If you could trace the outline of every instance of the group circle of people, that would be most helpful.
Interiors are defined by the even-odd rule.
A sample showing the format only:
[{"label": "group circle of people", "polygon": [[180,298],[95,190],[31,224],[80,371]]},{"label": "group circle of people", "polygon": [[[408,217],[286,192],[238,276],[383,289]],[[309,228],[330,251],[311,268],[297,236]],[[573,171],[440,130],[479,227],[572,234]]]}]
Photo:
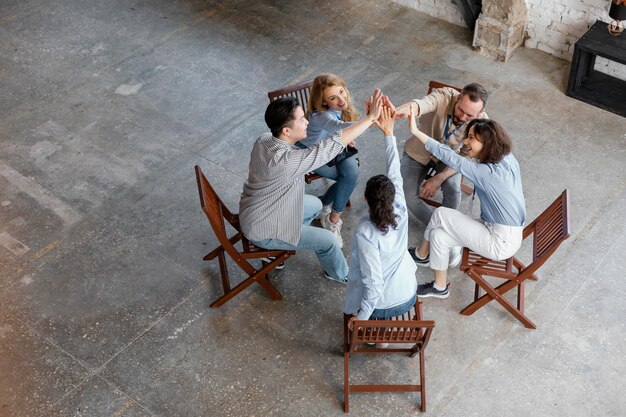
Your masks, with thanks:
[{"label": "group circle of people", "polygon": [[[327,279],[347,284],[344,312],[360,320],[395,317],[409,311],[418,297],[448,298],[447,269],[460,264],[462,247],[466,247],[486,258],[502,260],[511,256],[520,248],[526,212],[519,165],[512,153],[511,139],[498,123],[489,119],[484,111],[489,95],[481,85],[472,82],[459,92],[452,88],[440,88],[425,96],[397,107],[377,88],[365,103],[365,115],[360,117],[344,81],[335,74],[321,74],[314,79],[306,115],[296,98],[282,97],[270,103],[265,111],[265,121],[270,130],[255,141],[251,154],[248,178],[243,187],[239,210],[242,233],[256,246],[268,249],[314,250]],[[341,217],[348,201],[358,182],[359,166],[350,148],[354,148],[356,139],[372,125],[376,125],[384,135],[386,173],[368,178],[364,194],[369,214],[357,224],[352,241],[349,267],[342,252]],[[473,218],[459,211],[461,199],[461,174],[474,184],[474,192],[480,199],[481,218]],[[304,175],[312,171],[335,181],[320,198],[304,193]],[[409,213],[426,225],[423,241],[417,247],[408,247]],[[397,150],[394,126],[398,119],[407,119],[411,137],[406,141],[401,159]],[[434,281],[418,285],[415,275],[417,266],[430,267],[434,272]],[[420,199],[433,197],[440,188],[443,195],[442,206],[435,209]],[[318,217],[323,228],[309,225]],[[415,117],[421,118],[418,129]]]}]

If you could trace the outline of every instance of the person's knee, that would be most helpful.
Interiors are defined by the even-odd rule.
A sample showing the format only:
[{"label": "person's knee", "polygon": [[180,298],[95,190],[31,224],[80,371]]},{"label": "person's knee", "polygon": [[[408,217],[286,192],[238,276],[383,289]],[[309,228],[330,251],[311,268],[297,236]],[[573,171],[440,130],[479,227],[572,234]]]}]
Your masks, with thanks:
[{"label": "person's knee", "polygon": [[343,164],[339,173],[339,176],[344,178],[347,181],[356,183],[358,180],[360,169],[357,162],[355,158],[349,158],[343,162]]},{"label": "person's knee", "polygon": [[317,241],[317,245],[316,253],[321,254],[325,254],[330,252],[333,250],[340,250],[337,240],[334,234],[328,230],[322,229],[318,231]]},{"label": "person's knee", "polygon": [[430,233],[430,241],[431,249],[442,249],[447,247],[446,241],[448,241],[447,234],[444,230],[440,229],[433,229]]}]

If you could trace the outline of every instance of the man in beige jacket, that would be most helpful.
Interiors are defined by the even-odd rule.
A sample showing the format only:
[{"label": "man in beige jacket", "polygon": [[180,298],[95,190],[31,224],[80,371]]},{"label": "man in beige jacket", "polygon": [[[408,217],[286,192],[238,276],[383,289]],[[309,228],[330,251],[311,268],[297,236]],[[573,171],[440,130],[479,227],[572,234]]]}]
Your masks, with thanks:
[{"label": "man in beige jacket", "polygon": [[[454,89],[447,87],[436,89],[428,95],[397,107],[398,116],[407,117],[411,109],[414,116],[420,116],[420,130],[429,136],[459,152],[465,139],[466,124],[475,118],[488,118],[484,110],[489,95],[480,84],[473,83],[466,86],[460,93]],[[432,198],[441,187],[443,196],[443,206],[458,210],[461,202],[461,175],[432,156],[418,139],[412,136],[406,141],[401,162],[401,172],[404,182],[403,186],[408,208],[425,226],[429,223],[434,208],[423,202],[419,197]],[[431,167],[435,170],[436,174],[424,182],[425,178]]]}]

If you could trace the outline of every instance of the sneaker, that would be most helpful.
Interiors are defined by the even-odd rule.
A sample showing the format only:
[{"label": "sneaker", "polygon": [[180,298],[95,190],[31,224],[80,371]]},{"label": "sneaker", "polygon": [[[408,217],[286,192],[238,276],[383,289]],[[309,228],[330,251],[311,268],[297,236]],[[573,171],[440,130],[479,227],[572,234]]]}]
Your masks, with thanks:
[{"label": "sneaker", "polygon": [[330,215],[320,218],[323,228],[332,232],[335,236],[337,240],[339,247],[343,249],[343,240],[341,234],[341,230],[343,222],[340,218],[336,223],[332,223],[329,218]]},{"label": "sneaker", "polygon": [[323,272],[324,277],[332,281],[338,282],[343,284],[347,284],[347,278],[339,279],[333,277],[324,271]]},{"label": "sneaker", "polygon": [[[262,261],[268,263],[272,262],[277,258],[275,257],[264,257],[259,259]],[[282,270],[285,266],[285,263],[283,262],[277,265],[274,269],[278,270]]]},{"label": "sneaker", "polygon": [[388,347],[389,345],[389,343],[367,343],[368,346],[375,347],[378,349],[384,349]]},{"label": "sneaker", "polygon": [[429,254],[424,258],[419,257],[419,256],[415,247],[409,247],[408,251],[415,263],[419,266],[428,267],[429,265]]},{"label": "sneaker", "polygon": [[331,205],[323,205],[323,207],[321,211],[318,214],[316,218],[320,220],[322,220],[323,217],[327,217],[330,215],[331,211]]},{"label": "sneaker", "polygon": [[416,292],[418,297],[421,298],[433,297],[438,298],[447,298],[449,295],[449,283],[444,290],[439,290],[434,287],[434,281],[432,282],[418,285],[417,291]]},{"label": "sneaker", "polygon": [[453,247],[450,251],[450,258],[448,268],[456,267],[460,264],[462,256],[462,248],[457,246],[458,247]]}]

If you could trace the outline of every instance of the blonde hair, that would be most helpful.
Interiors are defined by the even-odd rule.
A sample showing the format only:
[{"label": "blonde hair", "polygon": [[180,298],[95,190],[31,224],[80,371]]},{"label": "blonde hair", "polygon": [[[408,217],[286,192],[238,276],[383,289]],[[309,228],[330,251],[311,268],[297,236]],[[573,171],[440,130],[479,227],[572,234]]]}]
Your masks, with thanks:
[{"label": "blonde hair", "polygon": [[350,122],[355,121],[361,116],[356,109],[352,100],[349,92],[343,79],[336,75],[331,73],[327,73],[325,74],[320,74],[314,79],[308,103],[308,108],[311,113],[315,111],[320,112],[329,110],[328,106],[324,103],[323,93],[326,88],[334,86],[338,86],[343,87],[346,93],[347,108],[342,111],[342,120]]}]

